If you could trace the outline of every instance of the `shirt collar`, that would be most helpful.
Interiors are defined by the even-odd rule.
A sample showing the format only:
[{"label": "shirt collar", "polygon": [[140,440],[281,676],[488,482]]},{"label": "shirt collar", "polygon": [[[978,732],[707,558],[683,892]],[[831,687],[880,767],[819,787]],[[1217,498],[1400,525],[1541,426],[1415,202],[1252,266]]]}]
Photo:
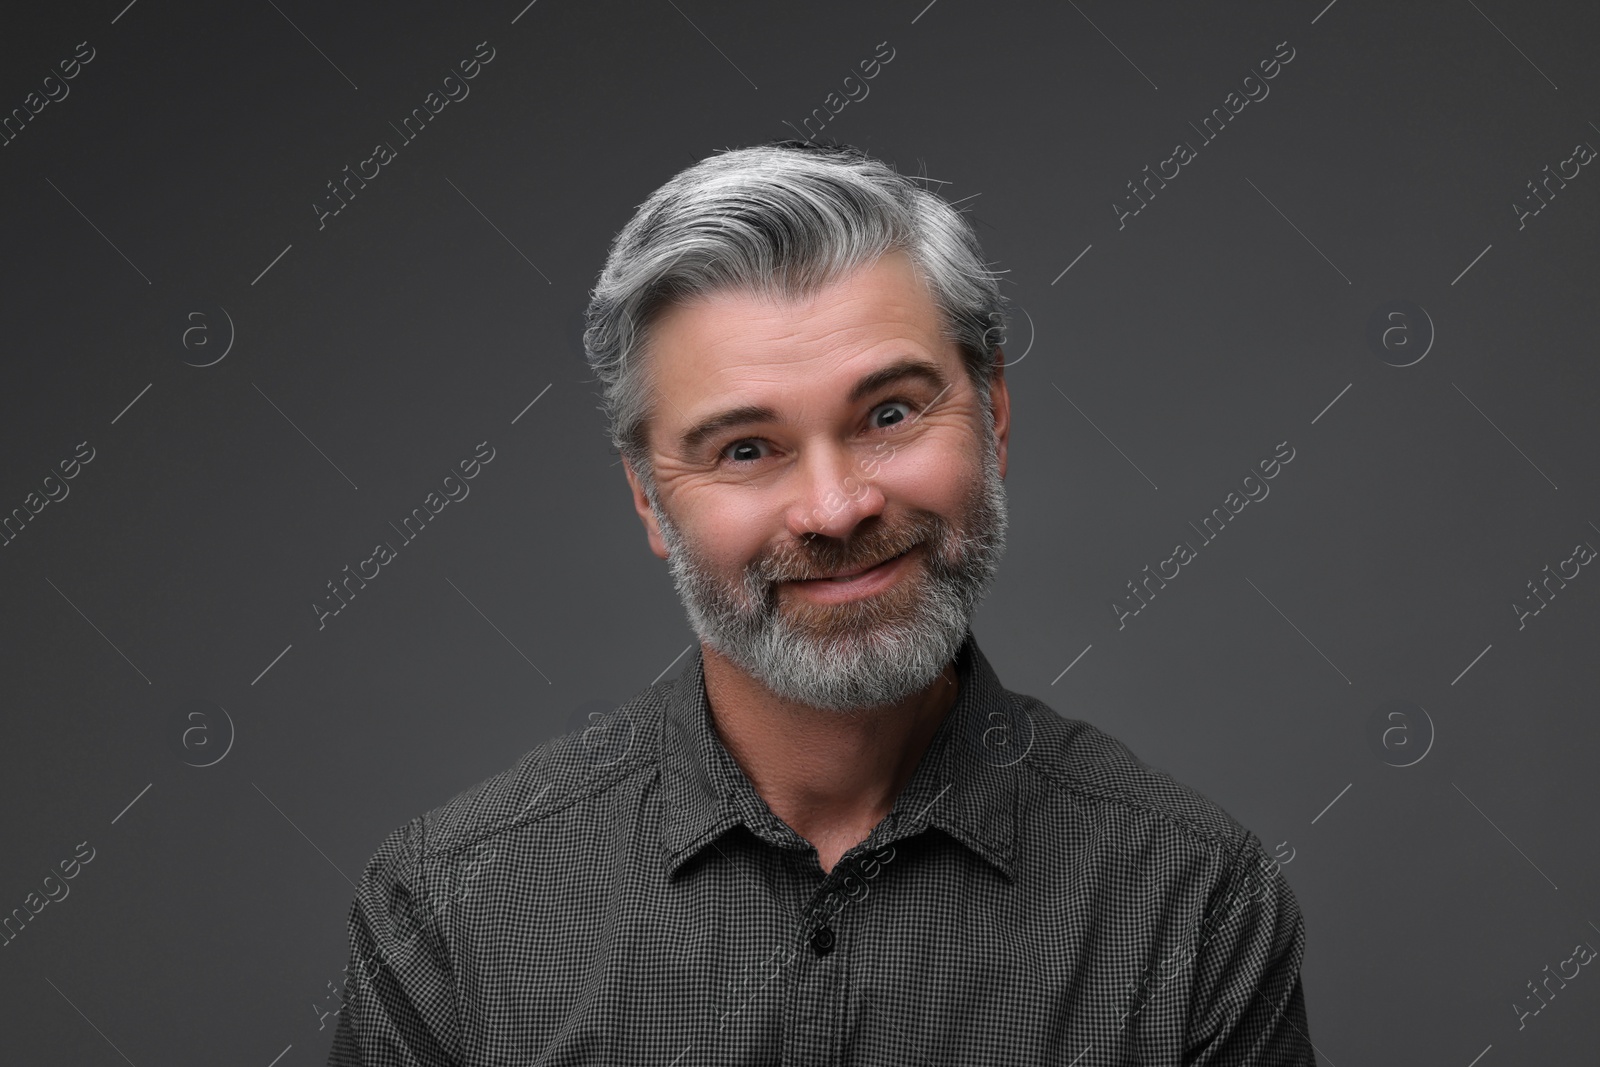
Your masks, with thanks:
[{"label": "shirt collar", "polygon": [[[875,849],[915,835],[931,826],[938,828],[1012,880],[1018,797],[1017,774],[1035,733],[1028,709],[1000,684],[969,627],[954,659],[959,682],[958,696],[889,815],[865,843]],[[660,753],[663,797],[662,836],[668,878],[731,827],[740,825],[777,847],[803,850],[812,847],[773,813],[723,744],[712,723],[704,682],[703,650],[697,647],[692,661],[671,685],[661,722]]]}]

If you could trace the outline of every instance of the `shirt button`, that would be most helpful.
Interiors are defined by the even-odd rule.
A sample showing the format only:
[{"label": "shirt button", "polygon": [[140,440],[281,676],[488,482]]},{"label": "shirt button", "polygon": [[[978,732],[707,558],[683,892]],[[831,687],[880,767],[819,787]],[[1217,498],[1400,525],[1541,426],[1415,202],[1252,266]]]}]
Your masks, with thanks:
[{"label": "shirt button", "polygon": [[829,926],[823,925],[814,932],[810,940],[811,946],[818,957],[824,957],[832,951],[835,943],[835,935]]}]

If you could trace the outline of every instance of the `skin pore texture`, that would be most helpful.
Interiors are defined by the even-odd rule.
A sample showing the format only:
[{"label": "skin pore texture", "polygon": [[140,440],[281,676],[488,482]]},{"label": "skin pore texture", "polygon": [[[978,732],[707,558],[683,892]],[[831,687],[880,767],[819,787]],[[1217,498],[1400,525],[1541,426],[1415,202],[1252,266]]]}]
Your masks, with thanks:
[{"label": "skin pore texture", "polygon": [[[952,658],[1004,552],[1009,397],[1002,370],[996,372],[987,409],[964,369],[958,347],[942,335],[938,308],[908,255],[894,251],[797,301],[730,289],[696,297],[667,308],[652,323],[649,362],[654,397],[649,431],[656,507],[630,464],[624,467],[652,551],[667,562],[702,647],[706,690],[717,735],[774,813],[814,846],[826,872],[888,814],[954,702],[959,688]],[[720,423],[701,436],[688,433],[718,415],[750,406],[769,409],[767,416]],[[862,378],[907,363],[921,365],[852,397]],[[902,557],[851,585],[814,579],[859,571],[903,553]]]}]

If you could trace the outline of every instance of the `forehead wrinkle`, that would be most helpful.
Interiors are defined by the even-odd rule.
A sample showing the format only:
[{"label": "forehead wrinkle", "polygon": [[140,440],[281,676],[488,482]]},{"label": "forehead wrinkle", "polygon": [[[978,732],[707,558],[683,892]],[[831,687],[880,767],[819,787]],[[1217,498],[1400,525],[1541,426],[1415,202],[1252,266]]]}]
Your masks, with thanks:
[{"label": "forehead wrinkle", "polygon": [[[679,326],[688,318],[691,334],[712,333],[706,340],[713,346],[727,335],[717,332],[716,316],[734,311],[742,324],[759,320],[777,331],[758,340],[765,344],[827,345],[837,334],[885,326],[911,327],[914,334],[921,334],[927,309],[933,311],[933,329],[939,333],[941,318],[936,300],[912,261],[902,253],[890,253],[808,294],[797,296],[739,287],[711,290],[672,304],[661,312],[661,321],[670,319]],[[867,287],[853,283],[887,265],[899,276],[891,285]],[[873,308],[873,315],[861,322],[863,304]],[[818,315],[818,304],[828,296],[829,307]],[[708,311],[713,315],[712,321],[697,313]]]},{"label": "forehead wrinkle", "polygon": [[[711,356],[712,367],[704,368],[703,380],[713,383],[712,388],[700,390],[701,396],[711,393],[722,394],[745,384],[781,390],[789,387],[789,379],[780,368],[797,368],[806,375],[810,366],[819,365],[825,369],[846,365],[890,345],[909,349],[908,354],[937,364],[936,348],[930,349],[930,342],[940,343],[940,336],[929,336],[915,324],[896,318],[879,318],[869,323],[843,323],[804,336],[798,329],[755,339],[730,337],[710,323],[695,332],[711,333],[701,351]],[[762,358],[716,360],[721,352],[738,349],[759,349]]]}]

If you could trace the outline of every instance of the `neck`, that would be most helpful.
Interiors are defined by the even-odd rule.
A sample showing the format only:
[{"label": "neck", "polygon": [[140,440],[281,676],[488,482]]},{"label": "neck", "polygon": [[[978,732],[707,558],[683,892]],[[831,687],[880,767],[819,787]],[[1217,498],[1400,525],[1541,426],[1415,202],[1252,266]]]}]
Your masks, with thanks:
[{"label": "neck", "polygon": [[953,662],[929,686],[899,702],[855,713],[842,713],[801,704],[781,698],[712,648],[702,644],[704,678],[712,720],[724,745],[775,814],[817,848],[820,865],[827,872],[844,852],[867,837],[892,808],[956,699],[960,683]]}]

